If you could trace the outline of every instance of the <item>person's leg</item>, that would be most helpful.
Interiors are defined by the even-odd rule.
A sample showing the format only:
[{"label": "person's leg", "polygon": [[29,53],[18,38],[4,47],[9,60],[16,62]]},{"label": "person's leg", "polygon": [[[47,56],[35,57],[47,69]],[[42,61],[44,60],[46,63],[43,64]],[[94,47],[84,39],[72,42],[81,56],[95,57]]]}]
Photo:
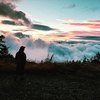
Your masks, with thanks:
[{"label": "person's leg", "polygon": [[16,80],[19,72],[19,64],[16,64],[15,75],[14,80]]},{"label": "person's leg", "polygon": [[24,71],[24,65],[22,63],[21,65],[20,69],[21,67],[20,72],[20,80],[23,80],[25,78],[23,77]]}]

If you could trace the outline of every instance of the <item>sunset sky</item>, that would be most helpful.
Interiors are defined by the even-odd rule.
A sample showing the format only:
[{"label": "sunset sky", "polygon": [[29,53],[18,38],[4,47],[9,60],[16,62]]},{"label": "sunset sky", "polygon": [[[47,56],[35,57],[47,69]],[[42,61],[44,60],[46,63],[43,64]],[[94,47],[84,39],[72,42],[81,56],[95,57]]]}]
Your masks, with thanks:
[{"label": "sunset sky", "polygon": [[[60,0],[14,0],[17,1],[17,2],[13,2],[13,0],[0,0],[1,2],[3,1],[7,2],[8,1],[14,3],[15,3],[16,6],[14,10],[18,11],[22,11],[24,13],[28,20],[30,20],[31,24],[33,24],[33,28],[30,28],[26,26],[25,27],[16,25],[15,27],[15,25],[1,24],[0,30],[6,31],[10,31],[14,30],[21,31],[24,33],[22,34],[28,34],[34,36],[32,37],[36,39],[40,38],[47,41],[58,40],[63,40],[61,41],[68,40],[66,41],[73,40],[95,40],[100,38],[100,0]],[[1,20],[5,20],[6,17],[7,19],[7,15],[4,19],[4,17],[3,15],[0,19]],[[37,29],[36,27],[35,29],[34,24],[38,25]],[[9,18],[11,19],[14,21],[16,21],[12,19],[13,18]],[[5,27],[5,26],[7,26],[6,30]],[[12,32],[15,33],[14,31]],[[8,18],[7,20],[9,20]],[[28,31],[25,31],[26,30]]]},{"label": "sunset sky", "polygon": [[[0,35],[4,35],[6,37],[5,39],[7,46],[10,46],[10,52],[14,55],[20,46],[22,45],[26,46],[26,51],[24,52],[28,53],[28,58],[31,59],[41,60],[46,58],[49,53],[50,55],[54,54],[54,60],[58,61],[75,60],[83,59],[85,55],[87,58],[91,58],[93,56],[98,52],[100,52],[100,0],[0,0]],[[66,43],[59,44],[58,41],[65,41]]]}]

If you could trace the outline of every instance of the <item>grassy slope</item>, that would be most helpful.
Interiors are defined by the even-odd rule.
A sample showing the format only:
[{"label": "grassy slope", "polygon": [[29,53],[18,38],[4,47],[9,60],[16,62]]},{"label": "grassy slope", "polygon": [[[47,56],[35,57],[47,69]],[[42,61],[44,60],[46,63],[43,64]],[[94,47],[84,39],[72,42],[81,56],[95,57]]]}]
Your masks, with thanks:
[{"label": "grassy slope", "polygon": [[20,82],[19,77],[15,82],[14,80],[14,76],[15,64],[10,62],[8,63],[0,62],[0,100],[98,100],[98,98],[100,98],[99,92],[100,94],[100,80],[99,65],[82,64],[76,63],[69,63],[65,64],[57,63],[42,63],[38,64],[33,62],[27,62],[25,70],[25,75],[24,73],[25,80],[21,81]]}]

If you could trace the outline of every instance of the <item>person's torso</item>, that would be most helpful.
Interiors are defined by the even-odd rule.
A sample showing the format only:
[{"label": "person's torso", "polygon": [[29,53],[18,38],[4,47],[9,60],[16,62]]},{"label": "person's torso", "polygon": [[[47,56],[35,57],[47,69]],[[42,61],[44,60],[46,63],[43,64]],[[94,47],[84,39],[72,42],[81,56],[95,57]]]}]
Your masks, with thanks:
[{"label": "person's torso", "polygon": [[23,52],[17,52],[17,56],[16,61],[18,63],[25,63],[26,59],[25,58],[25,53]]}]

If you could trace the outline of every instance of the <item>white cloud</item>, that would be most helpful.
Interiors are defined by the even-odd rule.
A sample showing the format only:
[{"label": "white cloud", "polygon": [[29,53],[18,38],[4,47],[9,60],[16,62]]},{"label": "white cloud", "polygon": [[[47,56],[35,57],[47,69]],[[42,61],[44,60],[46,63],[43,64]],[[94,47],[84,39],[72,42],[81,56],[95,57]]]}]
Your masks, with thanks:
[{"label": "white cloud", "polygon": [[81,60],[85,57],[90,58],[96,54],[98,52],[100,52],[100,42],[83,42],[85,43],[79,42],[75,43],[71,42],[64,43],[58,44],[60,43],[52,42],[48,43],[40,39],[38,39],[36,40],[31,37],[30,38],[26,37],[27,38],[20,39],[16,37],[12,34],[6,34],[8,33],[4,34],[6,38],[5,37],[6,45],[11,47],[9,49],[9,50],[11,54],[13,54],[15,57],[15,53],[19,50],[20,46],[24,45],[26,47],[25,52],[27,55],[27,59],[39,61],[46,59],[46,58],[49,53],[50,57],[54,54],[53,59],[53,61],[64,62],[62,61],[73,60]]}]

